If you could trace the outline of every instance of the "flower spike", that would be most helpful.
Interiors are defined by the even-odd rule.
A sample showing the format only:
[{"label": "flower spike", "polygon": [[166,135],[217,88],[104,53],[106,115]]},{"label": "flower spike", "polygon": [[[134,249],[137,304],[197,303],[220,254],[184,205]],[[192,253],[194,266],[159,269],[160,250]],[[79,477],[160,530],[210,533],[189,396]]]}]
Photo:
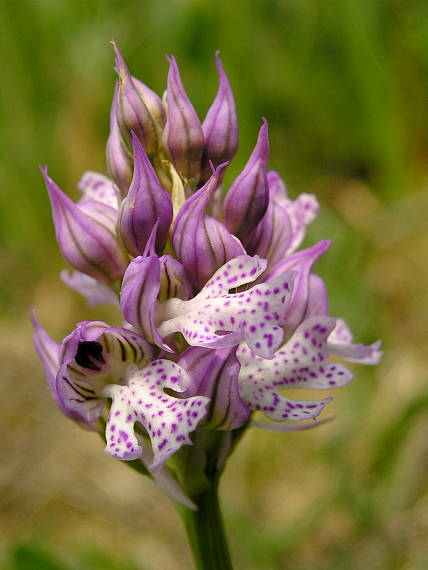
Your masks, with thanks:
[{"label": "flower spike", "polygon": [[170,66],[168,75],[167,92],[167,119],[163,135],[163,143],[172,162],[181,176],[192,185],[196,184],[199,180],[202,154],[204,146],[204,136],[199,119],[184,89],[177,64],[174,56],[168,56]]},{"label": "flower spike", "polygon": [[224,71],[222,63],[218,51],[216,54],[216,62],[219,80],[219,87],[214,101],[208,112],[202,125],[205,141],[205,145],[202,160],[202,180],[206,180],[210,177],[212,172],[210,162],[216,167],[220,164],[226,162],[230,162],[236,153],[238,145],[238,125],[234,97],[227,77]]},{"label": "flower spike", "polygon": [[[62,254],[75,270],[61,272],[61,281],[85,297],[90,306],[108,303],[120,311],[118,328],[99,321],[83,321],[58,345],[33,317],[34,344],[44,368],[49,389],[61,412],[84,428],[105,433],[105,453],[152,477],[176,501],[191,510],[201,509],[192,524],[204,518],[208,490],[210,495],[228,457],[246,429],[252,426],[279,432],[299,431],[320,425],[332,418],[316,419],[331,400],[329,392],[323,399],[292,400],[282,392],[290,388],[327,390],[348,384],[354,374],[336,359],[371,365],[377,364],[382,356],[380,341],[367,346],[354,342],[345,321],[330,317],[325,281],[313,272],[316,261],[330,248],[329,239],[297,252],[309,224],[319,212],[316,197],[304,193],[291,200],[284,182],[276,171],[268,172],[269,152],[268,124],[264,118],[247,162],[224,197],[222,184],[226,168],[238,149],[238,123],[233,93],[217,51],[218,89],[202,124],[185,90],[175,58],[169,55],[167,89],[162,98],[133,76],[113,41],[117,77],[111,109],[106,155],[109,178],[96,172],[86,172],[79,181],[80,198],[74,204],[42,170],[52,206],[56,235]],[[223,566],[230,566],[223,542],[220,547]],[[200,558],[209,565],[212,551]],[[255,412],[264,413],[268,418],[261,422]],[[220,532],[215,523],[210,532]]]},{"label": "flower spike", "polygon": [[229,231],[238,237],[246,246],[246,240],[253,229],[261,220],[266,212],[269,200],[269,192],[267,178],[267,168],[269,152],[268,126],[265,119],[260,129],[256,145],[244,169],[235,180],[229,190],[224,201],[224,212],[225,224]]},{"label": "flower spike", "polygon": [[127,196],[122,203],[119,221],[119,231],[125,246],[130,253],[136,256],[143,253],[149,237],[157,220],[160,221],[156,237],[157,250],[162,250],[165,244],[172,219],[172,205],[170,196],[160,183],[152,166],[136,134],[132,132],[132,140],[134,155],[134,170],[132,182]]}]

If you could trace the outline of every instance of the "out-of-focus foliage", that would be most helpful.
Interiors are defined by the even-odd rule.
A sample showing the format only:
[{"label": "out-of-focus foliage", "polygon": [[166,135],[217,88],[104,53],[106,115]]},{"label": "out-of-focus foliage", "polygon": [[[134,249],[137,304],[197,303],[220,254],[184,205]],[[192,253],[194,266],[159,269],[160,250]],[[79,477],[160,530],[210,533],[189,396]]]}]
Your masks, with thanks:
[{"label": "out-of-focus foliage", "polygon": [[31,343],[27,309],[37,304],[40,318],[59,337],[81,318],[109,318],[102,313],[89,310],[55,278],[64,265],[55,243],[48,200],[36,165],[48,163],[52,177],[72,194],[83,170],[104,170],[104,150],[114,78],[111,39],[116,39],[134,74],[160,93],[165,89],[167,65],[164,53],[176,54],[187,90],[202,118],[216,92],[213,52],[219,48],[235,93],[240,122],[241,145],[227,180],[240,170],[253,146],[262,115],[270,121],[271,166],[283,173],[292,196],[302,191],[316,192],[322,204],[320,217],[312,226],[308,241],[329,236],[335,244],[318,268],[331,288],[332,314],[346,317],[361,342],[384,338],[385,358],[376,370],[358,368],[355,382],[334,398],[335,421],[309,433],[286,435],[250,432],[232,458],[222,488],[225,515],[237,568],[316,570],[365,568],[419,570],[428,568],[428,418],[427,347],[428,162],[428,4],[421,0],[345,0],[329,2],[310,0],[225,1],[173,0],[168,2],[103,0],[5,0],[0,3],[0,125],[1,293],[0,347],[2,355],[2,469],[0,477],[3,545],[0,565],[11,570],[42,569],[173,569],[190,567],[188,550],[178,520],[160,490],[102,454],[101,443],[62,418],[50,401]]}]

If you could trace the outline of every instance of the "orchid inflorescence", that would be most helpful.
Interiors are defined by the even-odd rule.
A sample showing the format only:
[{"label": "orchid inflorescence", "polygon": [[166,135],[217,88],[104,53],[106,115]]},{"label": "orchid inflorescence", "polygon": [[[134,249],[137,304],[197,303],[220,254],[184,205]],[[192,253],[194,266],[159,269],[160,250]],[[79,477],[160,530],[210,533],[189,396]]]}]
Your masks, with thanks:
[{"label": "orchid inflorescence", "polygon": [[[330,317],[325,285],[321,277],[313,272],[313,264],[330,248],[328,239],[297,252],[307,226],[319,212],[316,198],[308,193],[291,200],[278,173],[268,170],[269,146],[267,121],[263,121],[253,152],[224,197],[222,180],[238,146],[238,125],[233,95],[220,59],[216,53],[219,89],[202,125],[185,91],[174,56],[170,56],[167,88],[163,100],[131,74],[118,48],[114,45],[118,78],[112,104],[107,153],[108,177],[90,171],[77,184],[82,194],[76,204],[42,171],[50,198],[58,244],[73,272],[64,271],[60,277],[70,287],[85,296],[90,306],[108,303],[121,310],[121,327],[95,321],[81,322],[59,345],[51,339],[33,315],[35,345],[46,372],[48,386],[61,411],[83,427],[104,434],[107,454],[120,460],[141,461],[175,498],[191,508],[192,504],[180,491],[169,462],[207,430],[225,433],[255,425],[286,431],[310,427],[331,399],[297,400],[282,396],[282,391],[295,388],[327,390],[346,385],[354,375],[344,364],[329,359],[330,354],[355,363],[376,364],[380,357],[379,342],[368,346],[354,343],[345,321]],[[251,420],[257,410],[278,424]]]}]

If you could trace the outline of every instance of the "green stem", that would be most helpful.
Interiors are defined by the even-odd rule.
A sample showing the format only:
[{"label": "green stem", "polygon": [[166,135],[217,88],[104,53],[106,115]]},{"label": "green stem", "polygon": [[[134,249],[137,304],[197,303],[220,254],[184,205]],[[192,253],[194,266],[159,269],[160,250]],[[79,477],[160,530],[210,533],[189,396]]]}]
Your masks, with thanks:
[{"label": "green stem", "polygon": [[229,553],[220,510],[220,506],[218,498],[218,487],[219,475],[210,480],[210,484],[197,496],[191,498],[199,508],[195,512],[188,509],[182,509],[181,513],[185,526],[192,552],[196,568],[199,570],[232,570],[232,565]]}]

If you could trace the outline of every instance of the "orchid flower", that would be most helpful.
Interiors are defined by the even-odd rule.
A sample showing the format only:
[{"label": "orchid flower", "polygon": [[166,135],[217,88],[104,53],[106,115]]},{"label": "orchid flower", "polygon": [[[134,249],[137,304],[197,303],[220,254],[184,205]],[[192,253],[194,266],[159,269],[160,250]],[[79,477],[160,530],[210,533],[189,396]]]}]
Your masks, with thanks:
[{"label": "orchid flower", "polygon": [[268,284],[262,283],[242,292],[230,293],[231,288],[235,290],[257,279],[266,268],[266,261],[257,257],[239,256],[218,269],[198,294],[190,300],[171,298],[164,302],[155,305],[160,286],[160,261],[155,255],[133,259],[125,274],[121,296],[121,309],[129,322],[162,348],[169,350],[163,339],[175,332],[181,332],[189,345],[213,348],[223,348],[238,345],[243,339],[255,353],[265,358],[272,358],[283,337],[284,314],[291,295],[296,272],[290,271],[284,273]]},{"label": "orchid flower", "polygon": [[150,361],[154,355],[152,347],[138,333],[118,327],[111,327],[101,322],[80,322],[74,331],[59,345],[55,344],[33,316],[35,331],[35,344],[46,370],[47,380],[54,398],[63,412],[71,418],[87,426],[94,423],[102,416],[108,399],[112,401],[106,425],[106,452],[116,458],[129,461],[141,457],[142,447],[134,431],[136,421],[144,427],[151,441],[153,457],[150,469],[156,471],[163,466],[168,457],[183,445],[192,444],[188,436],[205,414],[208,398],[201,396],[180,399],[165,393],[165,388],[180,393],[189,388],[190,380],[183,367],[168,360],[160,359]]}]

